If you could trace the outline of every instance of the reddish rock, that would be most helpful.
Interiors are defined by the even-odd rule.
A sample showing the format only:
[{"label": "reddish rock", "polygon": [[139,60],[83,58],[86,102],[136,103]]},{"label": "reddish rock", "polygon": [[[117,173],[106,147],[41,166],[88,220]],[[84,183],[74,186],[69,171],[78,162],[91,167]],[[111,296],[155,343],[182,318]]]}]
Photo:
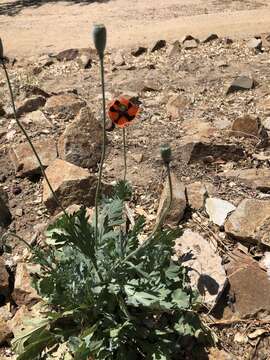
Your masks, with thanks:
[{"label": "reddish rock", "polygon": [[261,269],[257,262],[241,252],[238,251],[234,253],[233,259],[227,267],[227,273],[230,286],[230,295],[234,298],[234,302],[232,305],[234,312],[227,308],[224,313],[223,318],[249,318],[264,319],[265,317],[270,315],[270,281],[266,271]]},{"label": "reddish rock", "polygon": [[[172,227],[177,226],[180,221],[183,217],[186,207],[186,202],[185,187],[183,183],[178,180],[176,176],[172,173],[172,186],[173,190],[172,199],[172,204],[169,212],[165,220],[165,223]],[[168,179],[164,186],[163,192],[162,192],[158,210],[157,215],[157,222],[158,222],[163,213],[167,206],[169,199],[170,193]]]},{"label": "reddish rock", "polygon": [[241,183],[242,183],[251,188],[259,190],[263,192],[268,192],[270,189],[270,169],[266,168],[253,168],[251,169],[245,169],[233,170],[229,171],[219,174],[219,176],[233,179],[237,180]]},{"label": "reddish rock", "polygon": [[85,101],[79,99],[76,95],[72,94],[62,94],[58,95],[55,95],[49,98],[46,103],[44,109],[47,113],[60,116],[62,118],[69,118],[69,119],[73,118],[79,113],[80,109],[86,105]]},{"label": "reddish rock", "polygon": [[270,244],[269,234],[270,232],[270,201],[259,200],[255,199],[245,199],[240,202],[237,208],[229,217],[225,224],[225,231],[230,235],[240,240],[247,241]]},{"label": "reddish rock", "polygon": [[253,136],[258,137],[259,135],[260,124],[258,118],[252,116],[246,115],[247,116],[240,117],[234,120],[231,130],[231,135],[237,137],[251,137]]},{"label": "reddish rock", "polygon": [[[37,174],[41,174],[41,170],[38,162],[28,142],[25,142],[11,147],[9,154],[11,160],[14,166],[17,176],[31,176]],[[44,167],[46,167],[53,161],[57,158],[57,151],[55,141],[48,139],[46,140],[38,140],[33,143],[38,154]]]},{"label": "reddish rock", "polygon": [[30,272],[34,272],[37,268],[35,266],[31,266],[24,263],[18,263],[17,265],[15,279],[14,289],[12,293],[12,297],[14,301],[18,306],[27,305],[32,305],[36,303],[40,300],[40,298],[35,289],[32,287],[31,282]]},{"label": "reddish rock", "polygon": [[[96,176],[90,173],[87,169],[81,168],[77,166],[60,159],[56,159],[46,170],[46,173],[51,185],[63,207],[65,208],[75,203],[79,203],[89,207],[94,205],[97,180]],[[43,180],[43,200],[49,212],[54,213],[57,208],[57,204],[55,202],[47,183]],[[106,192],[110,191],[111,187],[107,185],[103,184],[103,190]]]},{"label": "reddish rock", "polygon": [[62,136],[59,138],[58,146],[59,156],[64,160],[83,168],[94,168],[100,160],[101,156],[103,137],[102,125],[96,119],[88,107],[84,107],[72,123],[68,125]]}]

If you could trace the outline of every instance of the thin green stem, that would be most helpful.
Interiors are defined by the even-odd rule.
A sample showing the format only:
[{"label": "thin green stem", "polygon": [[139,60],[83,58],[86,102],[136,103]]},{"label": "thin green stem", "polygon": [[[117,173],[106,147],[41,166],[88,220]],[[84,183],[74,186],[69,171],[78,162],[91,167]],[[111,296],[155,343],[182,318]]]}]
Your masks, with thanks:
[{"label": "thin green stem", "polygon": [[127,256],[125,258],[122,262],[127,262],[128,260],[136,255],[143,249],[151,243],[151,242],[154,238],[158,230],[160,229],[164,222],[170,210],[172,203],[173,194],[172,183],[170,167],[169,163],[166,163],[169,187],[169,200],[165,209],[160,218],[158,222],[155,226],[148,238],[145,242]]},{"label": "thin green stem", "polygon": [[123,131],[123,150],[124,166],[124,175],[123,180],[126,181],[127,169],[127,161],[126,144],[126,131],[124,126]]},{"label": "thin green stem", "polygon": [[31,140],[23,126],[18,118],[16,109],[15,104],[13,92],[11,84],[9,77],[8,72],[3,59],[1,58],[0,60],[4,71],[9,90],[10,98],[14,115],[15,120],[18,126],[26,138],[38,162],[43,176],[51,192],[56,203],[61,210],[62,210],[65,215],[67,215],[66,211],[65,210],[62,206],[57,197],[49,181],[40,158]]},{"label": "thin green stem", "polygon": [[103,119],[102,123],[103,129],[103,136],[102,151],[100,164],[98,177],[98,181],[96,190],[95,201],[95,230],[96,242],[98,238],[98,208],[100,193],[101,187],[101,183],[103,167],[105,157],[106,145],[106,128],[105,130],[106,124],[106,107],[105,90],[104,69],[104,60],[103,56],[100,56],[100,60],[101,78],[102,92],[103,114]]}]

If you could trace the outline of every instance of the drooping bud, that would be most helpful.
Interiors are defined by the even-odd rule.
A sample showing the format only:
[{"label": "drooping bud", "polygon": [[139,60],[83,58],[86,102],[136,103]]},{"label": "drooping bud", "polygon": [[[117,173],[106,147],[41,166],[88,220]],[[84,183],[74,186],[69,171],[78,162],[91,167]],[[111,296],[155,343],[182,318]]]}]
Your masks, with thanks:
[{"label": "drooping bud", "polygon": [[3,44],[1,38],[0,39],[0,59],[3,59],[4,55]]},{"label": "drooping bud", "polygon": [[171,160],[172,153],[171,151],[171,147],[167,144],[163,144],[165,145],[161,145],[160,150],[161,155],[162,159],[163,160],[165,164],[169,164]]},{"label": "drooping bud", "polygon": [[103,58],[106,45],[106,41],[107,37],[106,27],[102,24],[97,24],[99,25],[94,25],[93,32],[93,40],[97,51],[100,58]]}]

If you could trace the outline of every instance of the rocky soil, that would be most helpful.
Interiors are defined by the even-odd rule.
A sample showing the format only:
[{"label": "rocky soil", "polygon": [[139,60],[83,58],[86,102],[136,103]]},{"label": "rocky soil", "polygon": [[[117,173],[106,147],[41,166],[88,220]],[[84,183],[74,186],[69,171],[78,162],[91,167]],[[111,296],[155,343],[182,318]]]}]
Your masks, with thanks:
[{"label": "rocky soil", "polygon": [[[174,193],[173,206],[166,222],[171,226],[179,226],[184,234],[175,243],[176,257],[192,251],[193,257],[185,260],[192,269],[190,278],[201,294],[205,308],[202,315],[218,337],[220,349],[209,349],[209,354],[198,358],[221,359],[270,359],[269,343],[270,319],[270,152],[268,137],[270,129],[270,93],[269,89],[270,35],[266,34],[239,41],[210,34],[200,41],[189,35],[172,43],[161,40],[144,48],[108,51],[105,58],[106,80],[106,97],[108,102],[122,93],[140,102],[140,113],[133,125],[128,128],[128,178],[135,191],[130,207],[134,217],[141,213],[146,217],[149,229],[153,226],[168,195],[164,172],[159,154],[159,145],[169,142],[173,151],[173,179]],[[99,68],[95,52],[91,49],[69,49],[61,53],[35,58],[6,59],[16,97],[18,116],[34,142],[53,187],[64,207],[83,204],[91,208],[94,202],[94,192],[102,138],[100,121],[101,107]],[[42,245],[45,227],[59,211],[43,178],[39,167],[24,137],[14,121],[3,72],[0,72],[0,232],[13,231],[29,243]],[[11,251],[2,243],[0,262],[0,359],[15,359],[9,347],[10,341],[19,329],[24,328],[23,317],[35,315],[39,304],[37,295],[30,285],[28,258],[28,249],[15,239],[7,241]],[[112,130],[108,120],[107,139],[108,144],[102,189],[107,192],[114,180],[121,178],[123,171],[122,146],[122,133],[116,129]]]}]

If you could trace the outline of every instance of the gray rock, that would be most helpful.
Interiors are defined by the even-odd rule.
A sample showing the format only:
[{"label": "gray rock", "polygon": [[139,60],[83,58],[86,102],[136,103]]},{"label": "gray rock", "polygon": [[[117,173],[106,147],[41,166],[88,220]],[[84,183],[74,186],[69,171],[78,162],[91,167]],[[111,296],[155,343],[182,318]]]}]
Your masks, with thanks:
[{"label": "gray rock", "polygon": [[210,220],[211,221],[215,224],[221,227],[223,226],[229,214],[237,208],[234,205],[227,201],[217,198],[210,198],[206,199],[206,211],[209,216]]},{"label": "gray rock", "polygon": [[238,91],[243,91],[252,89],[255,85],[255,83],[253,79],[247,76],[243,75],[236,77],[235,79],[229,87],[226,93],[227,95]]},{"label": "gray rock", "polygon": [[67,49],[65,50],[60,52],[56,55],[56,59],[59,61],[69,61],[74,60],[78,57],[79,53],[79,50],[77,49]]},{"label": "gray rock", "polygon": [[39,108],[44,106],[46,102],[46,98],[45,98],[42,96],[39,95],[37,96],[26,99],[20,103],[17,104],[16,108],[17,112],[17,116],[21,116],[24,114],[32,112],[38,110]]},{"label": "gray rock", "polygon": [[189,273],[191,281],[191,286],[199,291],[199,292],[202,297],[203,303],[212,308],[214,307],[224,288],[227,281],[225,271],[222,265],[222,259],[218,254],[213,244],[204,239],[201,235],[190,230],[186,230],[182,236],[175,241],[175,251],[178,258],[183,261],[183,265],[191,269]]},{"label": "gray rock", "polygon": [[139,46],[139,47],[131,51],[131,53],[134,57],[138,57],[143,54],[147,52],[147,48],[145,47]]},{"label": "gray rock", "polygon": [[59,156],[64,160],[83,168],[94,168],[100,160],[103,140],[103,133],[101,125],[96,119],[88,107],[84,107],[73,121],[73,122],[68,125],[65,131],[58,141],[58,146]]},{"label": "gray rock", "polygon": [[164,40],[160,40],[156,41],[150,49],[150,52],[154,52],[159,50],[165,47],[166,47],[166,41]]},{"label": "gray rock", "polygon": [[211,33],[213,34],[210,34],[206,36],[201,39],[201,43],[207,43],[211,42],[215,40],[218,40],[219,38],[217,34]]},{"label": "gray rock", "polygon": [[11,220],[11,214],[9,210],[8,203],[8,197],[5,191],[0,186],[0,231],[1,233],[1,228],[4,228],[10,224]]}]

